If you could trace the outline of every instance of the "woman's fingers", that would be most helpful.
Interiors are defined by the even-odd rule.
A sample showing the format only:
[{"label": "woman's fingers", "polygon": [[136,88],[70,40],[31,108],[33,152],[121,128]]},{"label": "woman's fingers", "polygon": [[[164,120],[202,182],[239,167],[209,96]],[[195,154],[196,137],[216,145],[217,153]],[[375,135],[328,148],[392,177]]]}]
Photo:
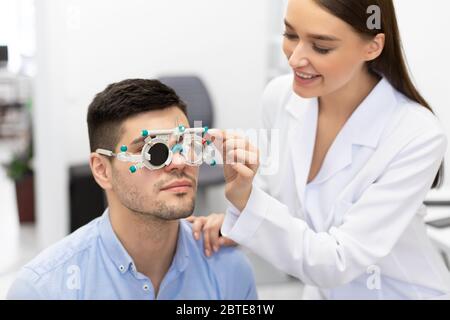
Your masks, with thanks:
[{"label": "woman's fingers", "polygon": [[233,164],[237,163],[244,164],[248,165],[251,169],[255,169],[253,167],[258,165],[258,154],[254,152],[242,150],[243,149],[234,149],[236,150],[232,150],[228,151],[226,155],[227,159],[227,164]]},{"label": "woman's fingers", "polygon": [[258,150],[247,138],[243,137],[234,137],[236,138],[228,139],[224,142],[224,146],[226,150],[241,149],[253,152],[257,152]]},{"label": "woman's fingers", "polygon": [[206,231],[208,230],[203,230],[204,245],[205,253],[206,256],[209,257],[211,256],[212,250],[210,240],[210,232]]},{"label": "woman's fingers", "polygon": [[214,214],[204,217],[198,217],[192,216],[185,219],[192,224],[192,228],[195,240],[200,240],[202,232],[203,235],[205,255],[209,257],[214,253],[219,251],[220,247],[225,246],[234,246],[238,244],[229,239],[225,238],[220,235],[220,230],[223,223],[224,218],[224,214]]},{"label": "woman's fingers", "polygon": [[192,222],[192,229],[195,240],[199,240],[200,238],[200,236],[203,230],[204,225],[206,222],[205,217],[193,217],[193,222],[191,221],[189,222]]},{"label": "woman's fingers", "polygon": [[258,149],[250,143],[250,142],[245,136],[223,130],[215,129],[211,129],[205,137],[211,140],[215,146],[222,155],[227,154],[228,150],[241,149],[259,154],[258,153]]},{"label": "woman's fingers", "polygon": [[217,223],[217,219],[214,217],[212,217],[205,226],[205,232],[209,233],[210,249],[211,247],[214,252],[218,252],[220,245],[219,239],[220,225],[218,227]]},{"label": "woman's fingers", "polygon": [[219,238],[220,246],[228,246],[226,247],[233,246],[237,246],[238,244],[232,240],[228,238],[224,237]]},{"label": "woman's fingers", "polygon": [[203,227],[203,231],[204,245],[205,255],[209,257],[214,253],[219,251],[220,247],[220,229],[222,225],[224,218],[224,214],[215,214],[213,213],[206,217],[205,216],[206,221]]},{"label": "woman's fingers", "polygon": [[248,167],[243,164],[237,163],[236,164],[232,164],[231,167],[241,176],[245,178],[250,179],[254,177],[254,171]]},{"label": "woman's fingers", "polygon": [[[223,148],[223,154],[227,155],[229,152],[234,150],[237,151],[243,151],[251,153],[256,155],[257,159],[259,155],[259,152],[257,148],[251,144],[248,140],[244,139],[233,139],[231,140],[227,140]],[[228,160],[230,159],[225,159]]]},{"label": "woman's fingers", "polygon": [[224,218],[224,214],[212,214],[208,216],[208,220],[204,227],[205,254],[208,256],[214,252],[218,252],[220,248],[220,230]]}]

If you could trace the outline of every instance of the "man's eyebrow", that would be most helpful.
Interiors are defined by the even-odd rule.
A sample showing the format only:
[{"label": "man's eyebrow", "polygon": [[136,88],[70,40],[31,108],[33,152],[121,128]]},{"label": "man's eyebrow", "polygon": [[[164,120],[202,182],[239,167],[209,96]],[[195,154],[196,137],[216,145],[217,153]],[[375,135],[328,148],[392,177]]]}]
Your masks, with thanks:
[{"label": "man's eyebrow", "polygon": [[[329,35],[311,34],[307,34],[307,37],[311,39],[327,41],[341,41],[340,39],[334,36]],[[287,28],[294,30],[296,29],[286,20],[284,20],[284,22]]]}]

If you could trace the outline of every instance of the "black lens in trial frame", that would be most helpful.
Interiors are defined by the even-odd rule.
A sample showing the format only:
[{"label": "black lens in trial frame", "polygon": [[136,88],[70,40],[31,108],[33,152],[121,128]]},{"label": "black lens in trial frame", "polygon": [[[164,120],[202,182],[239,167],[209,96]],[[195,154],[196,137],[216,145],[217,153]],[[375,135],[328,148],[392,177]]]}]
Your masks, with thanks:
[{"label": "black lens in trial frame", "polygon": [[149,148],[148,153],[150,156],[150,161],[149,159],[150,164],[156,167],[163,165],[167,160],[169,156],[170,151],[167,145],[163,143],[157,143],[155,144]]}]

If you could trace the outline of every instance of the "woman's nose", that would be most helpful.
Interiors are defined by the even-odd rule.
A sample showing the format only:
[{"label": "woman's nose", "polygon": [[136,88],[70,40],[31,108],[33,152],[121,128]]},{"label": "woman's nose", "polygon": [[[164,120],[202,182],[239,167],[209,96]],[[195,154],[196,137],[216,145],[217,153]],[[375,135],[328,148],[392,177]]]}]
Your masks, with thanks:
[{"label": "woman's nose", "polygon": [[306,67],[309,63],[309,61],[307,57],[305,52],[304,47],[302,44],[298,44],[289,59],[289,63],[290,67],[294,69],[299,68]]}]

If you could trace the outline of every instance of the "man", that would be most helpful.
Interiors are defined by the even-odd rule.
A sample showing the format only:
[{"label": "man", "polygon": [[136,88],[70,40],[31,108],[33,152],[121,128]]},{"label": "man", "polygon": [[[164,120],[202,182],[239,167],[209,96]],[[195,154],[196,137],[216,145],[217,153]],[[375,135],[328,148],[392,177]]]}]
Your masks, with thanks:
[{"label": "man", "polygon": [[166,167],[156,170],[141,169],[132,175],[129,170],[130,163],[122,162],[115,158],[96,153],[99,148],[119,153],[122,145],[127,145],[129,154],[139,154],[144,142],[132,143],[143,129],[170,129],[180,125],[189,126],[185,105],[172,89],[155,80],[134,79],[112,84],[96,96],[89,108],[87,117],[91,152],[90,165],[95,180],[105,191],[109,207],[103,215],[46,250],[22,269],[8,294],[8,299],[257,299],[251,268],[243,255],[235,249],[227,249],[209,258],[202,253],[203,243],[193,238],[190,224],[184,219],[193,213],[197,185],[198,167],[187,166],[180,154],[174,154],[172,162]]}]

